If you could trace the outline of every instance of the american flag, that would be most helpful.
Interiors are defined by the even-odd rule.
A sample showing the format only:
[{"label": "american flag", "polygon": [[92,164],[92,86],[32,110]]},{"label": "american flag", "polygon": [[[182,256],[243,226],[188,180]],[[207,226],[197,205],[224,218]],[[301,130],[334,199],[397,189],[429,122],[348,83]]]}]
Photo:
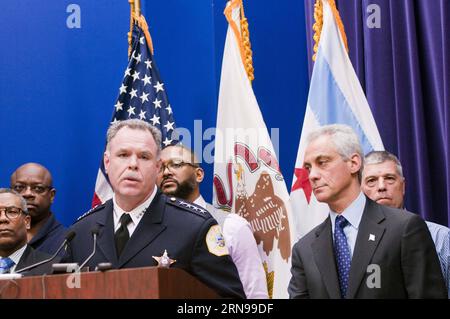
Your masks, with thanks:
[{"label": "american flag", "polygon": [[[171,106],[170,106],[164,85],[148,45],[144,32],[140,26],[136,23],[133,28],[132,39],[132,49],[129,60],[122,83],[119,89],[119,95],[115,104],[111,123],[128,119],[143,119],[161,130],[162,136],[162,147],[175,144],[178,142],[172,135],[175,129],[175,123]],[[112,197],[113,192],[111,188],[104,167],[102,160],[98,172],[92,206],[95,206],[106,201]]]}]

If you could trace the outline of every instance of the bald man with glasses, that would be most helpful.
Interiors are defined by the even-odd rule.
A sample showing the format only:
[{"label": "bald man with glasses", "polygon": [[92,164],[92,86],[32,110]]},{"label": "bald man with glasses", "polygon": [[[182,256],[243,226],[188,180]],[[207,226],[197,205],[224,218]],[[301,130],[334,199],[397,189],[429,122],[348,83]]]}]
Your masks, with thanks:
[{"label": "bald man with glasses", "polygon": [[50,254],[54,254],[63,241],[67,230],[56,218],[51,211],[51,206],[55,198],[56,190],[53,186],[51,174],[48,169],[41,165],[36,163],[26,163],[15,170],[11,177],[11,188],[21,195],[27,202],[28,211],[31,219],[30,226],[27,233],[28,244],[34,248],[45,253]]}]

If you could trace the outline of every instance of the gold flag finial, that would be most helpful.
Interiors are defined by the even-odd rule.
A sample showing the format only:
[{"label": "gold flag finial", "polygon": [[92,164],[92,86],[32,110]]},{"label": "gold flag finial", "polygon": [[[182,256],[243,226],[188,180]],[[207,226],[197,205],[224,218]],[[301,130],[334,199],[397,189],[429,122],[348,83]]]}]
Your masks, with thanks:
[{"label": "gold flag finial", "polygon": [[[244,11],[243,4],[242,0],[230,0],[227,5],[224,11],[224,14],[234,33],[238,42],[242,61],[248,77],[250,81],[254,81],[254,71],[252,59],[252,54],[249,31],[248,25],[248,21],[245,16]],[[237,7],[241,8],[240,9],[240,32],[238,27],[232,18],[232,10]]]}]

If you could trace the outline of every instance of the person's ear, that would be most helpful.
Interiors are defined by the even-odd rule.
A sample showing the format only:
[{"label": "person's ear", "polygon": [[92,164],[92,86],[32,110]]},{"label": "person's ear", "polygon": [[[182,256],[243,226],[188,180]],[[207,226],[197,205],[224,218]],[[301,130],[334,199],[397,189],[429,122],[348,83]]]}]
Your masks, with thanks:
[{"label": "person's ear", "polygon": [[349,161],[349,166],[351,174],[354,174],[359,172],[361,168],[362,162],[361,156],[359,154],[355,153],[353,153],[350,158]]},{"label": "person's ear", "polygon": [[31,216],[27,214],[26,216],[25,214],[24,220],[26,228],[28,231],[31,227]]},{"label": "person's ear", "polygon": [[204,177],[204,171],[201,167],[197,167],[196,169],[195,167],[195,174],[197,183],[201,183],[203,181]]},{"label": "person's ear", "polygon": [[56,193],[56,189],[54,188],[53,187],[50,191],[50,202],[53,203],[55,198]]},{"label": "person's ear", "polygon": [[110,163],[110,153],[109,151],[105,151],[104,153],[103,162],[104,160],[105,173],[108,174],[108,170]]}]

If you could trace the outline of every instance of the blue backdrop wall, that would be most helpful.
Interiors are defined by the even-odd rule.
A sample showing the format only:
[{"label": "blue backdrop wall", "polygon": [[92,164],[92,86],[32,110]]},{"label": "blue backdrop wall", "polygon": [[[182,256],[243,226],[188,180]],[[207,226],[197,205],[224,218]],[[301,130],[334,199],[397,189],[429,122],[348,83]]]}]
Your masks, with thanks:
[{"label": "blue backdrop wall", "polygon": [[[127,33],[129,29],[129,5],[127,0],[17,0],[2,3],[0,14],[0,120],[2,124],[2,136],[0,150],[0,186],[8,186],[10,174],[21,164],[31,161],[43,164],[52,172],[57,193],[53,209],[58,218],[67,226],[90,207],[96,176],[104,145],[104,138],[127,61]],[[215,126],[218,91],[223,50],[227,25],[223,12],[227,0],[188,1],[184,0],[141,0],[143,12],[149,25],[155,49],[155,60],[159,67],[174,113],[177,126],[188,128],[194,137],[194,126],[202,130]],[[272,0],[245,1],[245,12],[249,21],[255,71],[254,90],[268,128],[279,128],[279,160],[289,188],[290,187],[308,89],[308,75],[304,13],[304,4],[297,0],[278,0],[275,6]],[[206,179],[201,187],[206,199],[211,200],[212,165],[205,163]],[[78,6],[81,19],[74,20],[73,4]],[[197,137],[197,148],[212,142]],[[69,27],[80,20],[79,27]]]}]

